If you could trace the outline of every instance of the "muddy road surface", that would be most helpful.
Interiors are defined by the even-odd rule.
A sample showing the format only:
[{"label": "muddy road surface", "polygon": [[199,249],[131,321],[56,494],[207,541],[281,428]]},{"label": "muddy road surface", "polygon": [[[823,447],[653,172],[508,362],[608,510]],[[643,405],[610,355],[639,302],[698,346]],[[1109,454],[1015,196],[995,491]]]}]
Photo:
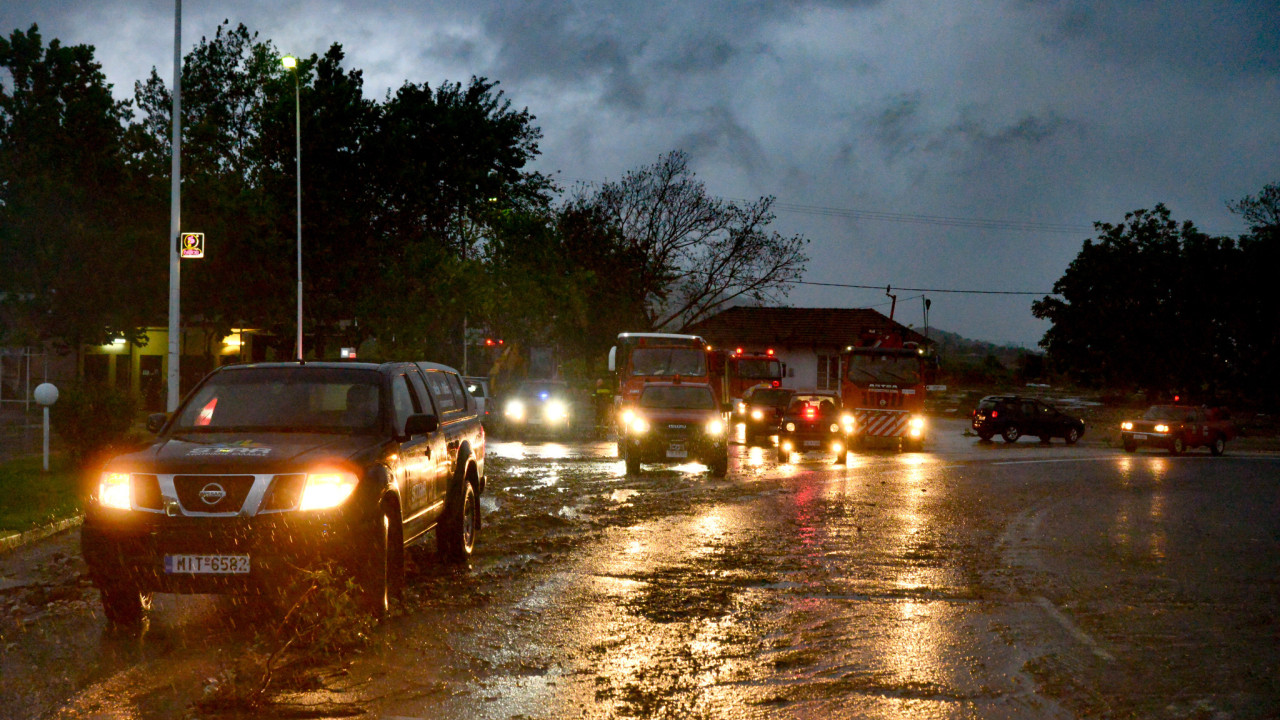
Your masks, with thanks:
[{"label": "muddy road surface", "polygon": [[702,466],[650,466],[628,477],[610,442],[492,442],[482,539],[470,568],[439,565],[427,551],[410,558],[404,603],[360,643],[324,656],[278,653],[264,691],[262,669],[280,646],[266,631],[280,620],[272,611],[205,596],[159,596],[147,627],[131,632],[107,628],[77,554],[75,531],[0,557],[0,718],[336,717],[403,718],[1272,718],[1280,712],[1280,456],[1256,453],[1126,454],[1100,444],[983,443],[963,435],[960,421],[943,422],[923,454],[870,449],[847,465],[816,455],[780,465],[769,448],[733,447],[728,478],[714,480]]}]

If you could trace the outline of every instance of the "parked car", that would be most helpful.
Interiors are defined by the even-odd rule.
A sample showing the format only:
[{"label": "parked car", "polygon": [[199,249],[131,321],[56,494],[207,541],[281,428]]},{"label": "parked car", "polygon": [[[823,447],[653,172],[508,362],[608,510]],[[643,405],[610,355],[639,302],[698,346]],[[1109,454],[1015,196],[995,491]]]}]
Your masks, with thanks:
[{"label": "parked car", "polygon": [[777,434],[782,415],[789,403],[794,391],[790,389],[756,386],[746,390],[736,409],[736,420],[744,427],[744,440],[748,446],[759,443],[762,439],[766,440],[771,436]]},{"label": "parked car", "polygon": [[628,474],[638,474],[642,463],[681,463],[697,460],[707,465],[714,476],[723,477],[728,471],[728,446],[725,420],[711,386],[704,383],[655,382],[645,384],[631,416],[626,421],[620,443]]},{"label": "parked car", "polygon": [[792,395],[789,403],[780,420],[778,435],[778,462],[789,462],[793,454],[820,452],[834,453],[838,462],[842,460],[848,464],[850,451],[850,441],[855,429],[853,416],[842,411],[840,397],[833,392],[796,391]]},{"label": "parked car", "polygon": [[1172,454],[1180,454],[1189,449],[1201,446],[1208,447],[1214,456],[1221,456],[1225,451],[1226,442],[1236,436],[1235,426],[1224,409],[1179,405],[1153,405],[1145,412],[1141,419],[1121,422],[1122,446],[1126,452],[1135,452],[1140,447],[1156,447],[1166,449]]},{"label": "parked car", "polygon": [[487,377],[468,376],[463,378],[464,383],[468,391],[476,401],[478,412],[482,420],[482,424],[487,431],[492,428],[491,415],[493,409],[492,397],[489,386],[489,381]]},{"label": "parked car", "polygon": [[1069,444],[1075,444],[1085,432],[1085,425],[1082,419],[1063,413],[1052,405],[1037,399],[1010,395],[982,397],[972,415],[972,428],[984,442],[999,434],[1008,443],[1017,442],[1022,436],[1036,436],[1043,442],[1048,442],[1054,437],[1061,437]]},{"label": "parked car", "polygon": [[571,430],[574,419],[574,405],[572,393],[567,383],[562,380],[525,380],[503,399],[503,434],[512,439],[519,439],[532,435],[565,435]]},{"label": "parked car", "polygon": [[274,593],[296,568],[334,560],[355,579],[363,606],[381,616],[402,586],[404,549],[433,533],[441,556],[453,562],[469,559],[480,527],[479,497],[485,490],[485,441],[476,405],[455,369],[434,363],[292,362],[224,366],[205,377],[170,417],[162,413],[150,416],[147,427],[159,435],[145,450],[117,456],[106,462],[86,508],[80,546],[107,618],[114,623],[136,623],[147,610],[153,593]]}]

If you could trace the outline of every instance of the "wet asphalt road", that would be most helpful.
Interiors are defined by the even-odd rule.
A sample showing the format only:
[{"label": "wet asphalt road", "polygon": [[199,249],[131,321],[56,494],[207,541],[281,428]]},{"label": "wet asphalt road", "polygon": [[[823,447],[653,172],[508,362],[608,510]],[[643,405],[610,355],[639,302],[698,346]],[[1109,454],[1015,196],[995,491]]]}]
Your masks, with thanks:
[{"label": "wet asphalt road", "polygon": [[[307,684],[279,688],[274,705],[249,717],[552,718],[569,717],[760,718],[1266,718],[1280,714],[1280,456],[1232,452],[1223,458],[1143,452],[1130,456],[1099,444],[980,443],[945,421],[924,453],[868,451],[847,467],[820,455],[780,466],[765,449],[734,447],[728,478],[714,481],[701,466],[651,467],[629,478],[608,442],[493,443],[481,547],[470,570],[453,571],[426,560],[410,566],[405,608],[375,630],[370,646],[315,672]],[[2,717],[209,717],[189,704],[225,678],[234,657],[254,652],[253,616],[209,598],[160,596],[149,629],[140,636],[105,631],[72,550],[56,557],[61,540],[26,563],[43,575],[44,604],[9,605],[0,653]],[[31,590],[10,580],[0,602]]]}]

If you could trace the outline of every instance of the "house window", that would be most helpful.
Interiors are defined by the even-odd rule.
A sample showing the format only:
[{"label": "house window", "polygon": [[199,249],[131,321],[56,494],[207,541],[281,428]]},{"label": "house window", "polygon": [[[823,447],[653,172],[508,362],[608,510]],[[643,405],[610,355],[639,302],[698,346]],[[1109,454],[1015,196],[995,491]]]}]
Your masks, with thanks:
[{"label": "house window", "polygon": [[817,359],[817,365],[816,388],[824,390],[835,390],[839,388],[839,355],[824,355],[818,354]]}]

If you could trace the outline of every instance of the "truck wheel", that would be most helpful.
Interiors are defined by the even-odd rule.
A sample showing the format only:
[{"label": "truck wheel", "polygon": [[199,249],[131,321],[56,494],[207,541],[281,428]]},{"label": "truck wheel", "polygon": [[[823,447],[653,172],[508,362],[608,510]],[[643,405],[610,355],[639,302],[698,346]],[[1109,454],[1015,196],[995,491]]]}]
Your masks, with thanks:
[{"label": "truck wheel", "polygon": [[638,458],[632,454],[626,452],[625,456],[626,470],[627,475],[632,475],[639,474],[640,470],[640,462]]},{"label": "truck wheel", "polygon": [[1067,429],[1065,436],[1065,440],[1068,445],[1073,445],[1080,439],[1081,435],[1079,429],[1075,427],[1071,427]]},{"label": "truck wheel", "polygon": [[1176,436],[1172,441],[1170,448],[1170,453],[1174,455],[1179,455],[1185,452],[1187,448],[1183,436]]},{"label": "truck wheel", "polygon": [[721,478],[727,476],[728,460],[727,447],[723,454],[716,457],[709,465],[711,472],[713,476]]},{"label": "truck wheel", "polygon": [[1214,456],[1221,456],[1224,454],[1226,441],[1224,437],[1220,435],[1215,436],[1210,446],[1211,454]]},{"label": "truck wheel", "polygon": [[1137,443],[1132,440],[1123,440],[1123,447],[1124,451],[1128,453],[1132,453],[1136,452],[1137,448]]},{"label": "truck wheel", "polygon": [[361,563],[354,572],[360,592],[360,604],[368,612],[380,620],[388,613],[391,600],[399,592],[403,577],[403,566],[398,515],[385,507],[378,520],[368,529],[365,541],[366,554],[357,561]]},{"label": "truck wheel", "polygon": [[107,584],[100,587],[101,603],[107,620],[113,624],[125,626],[133,626],[141,622],[152,603],[152,592],[141,592],[137,587],[121,584]]},{"label": "truck wheel", "polygon": [[451,489],[446,500],[445,514],[437,528],[437,546],[444,560],[453,563],[463,563],[469,560],[473,551],[479,522],[479,506],[474,486],[469,479],[464,479]]},{"label": "truck wheel", "polygon": [[1017,442],[1021,436],[1021,432],[1016,424],[1008,424],[1002,432],[1002,437],[1005,442],[1010,443]]}]

